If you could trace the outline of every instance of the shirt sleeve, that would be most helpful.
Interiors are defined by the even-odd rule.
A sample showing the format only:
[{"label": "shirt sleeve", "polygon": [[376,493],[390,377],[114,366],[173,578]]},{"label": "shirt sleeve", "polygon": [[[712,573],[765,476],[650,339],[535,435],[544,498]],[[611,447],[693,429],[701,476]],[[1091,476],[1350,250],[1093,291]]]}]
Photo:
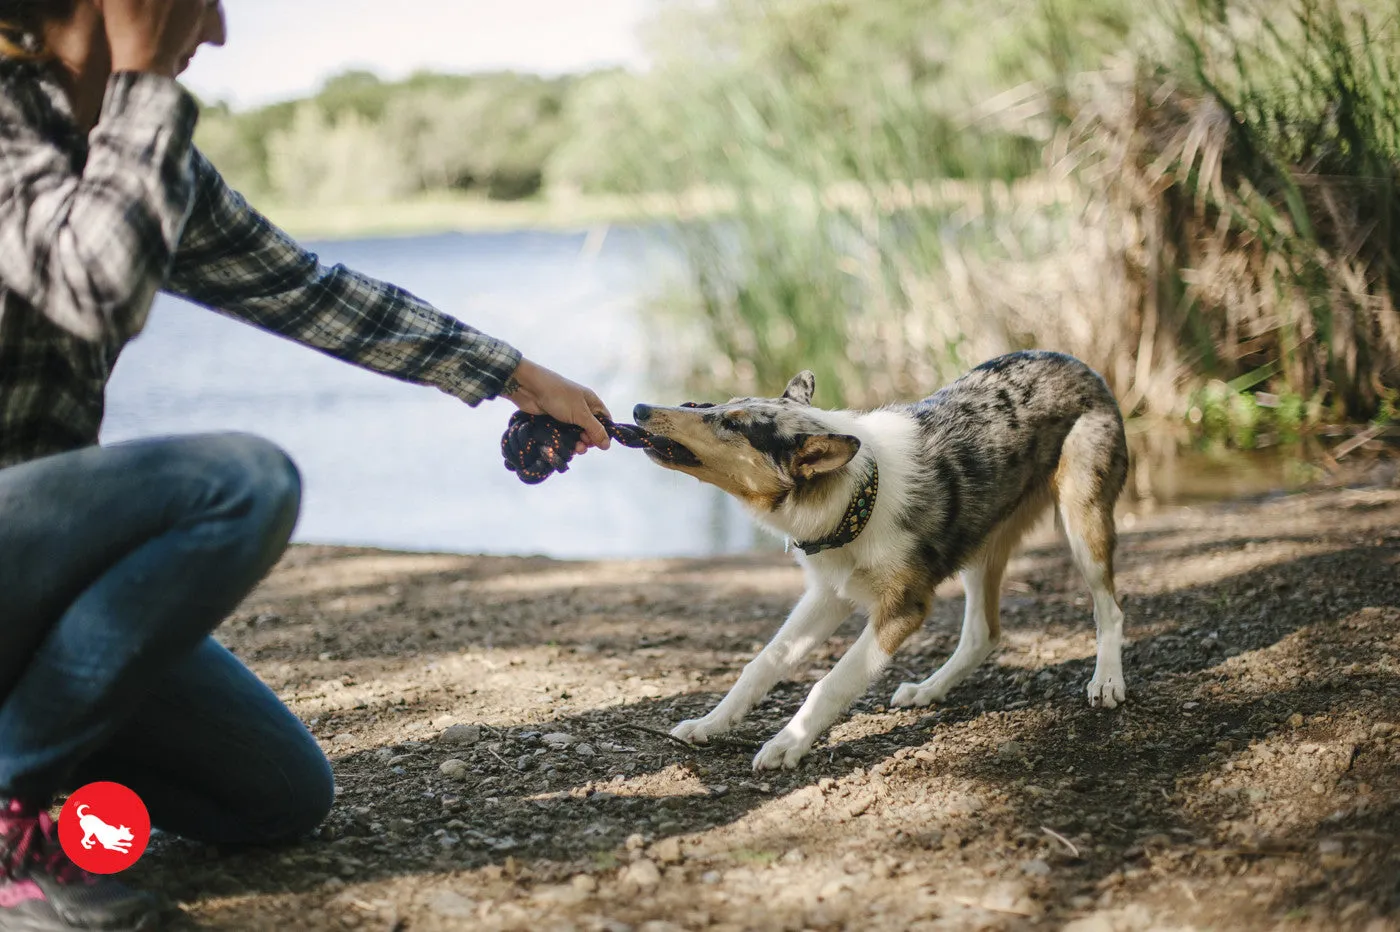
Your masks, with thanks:
[{"label": "shirt sleeve", "polygon": [[522,358],[518,350],[438,311],[405,290],[336,265],[327,267],[251,207],[231,188],[198,150],[193,157],[197,189],[196,200],[167,287],[182,297],[354,364],[408,382],[433,386],[472,405],[498,395]]},{"label": "shirt sleeve", "polygon": [[173,80],[152,74],[118,73],[109,79],[99,120],[89,137],[89,156],[80,168],[58,141],[45,137],[24,115],[20,102],[11,94],[0,95],[0,281],[57,325],[86,342],[121,345],[143,327],[154,296],[168,270],[188,216],[193,195],[191,152],[197,108],[192,98]]}]

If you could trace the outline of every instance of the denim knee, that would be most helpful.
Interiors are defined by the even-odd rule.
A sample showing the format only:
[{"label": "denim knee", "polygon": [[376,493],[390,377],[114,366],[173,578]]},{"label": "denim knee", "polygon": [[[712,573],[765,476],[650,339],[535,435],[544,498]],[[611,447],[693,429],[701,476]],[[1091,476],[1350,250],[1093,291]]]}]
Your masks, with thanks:
[{"label": "denim knee", "polygon": [[323,822],[331,810],[335,799],[334,777],[329,761],[309,733],[302,747],[282,761],[280,787],[264,787],[261,793],[254,795],[256,811],[249,812],[243,827],[246,835],[238,841],[254,844],[276,844],[294,841],[311,833]]},{"label": "denim knee", "polygon": [[227,467],[223,478],[230,485],[225,491],[246,502],[273,520],[295,518],[300,506],[302,483],[300,472],[287,453],[271,442],[253,435],[234,433],[216,437],[216,453]]}]

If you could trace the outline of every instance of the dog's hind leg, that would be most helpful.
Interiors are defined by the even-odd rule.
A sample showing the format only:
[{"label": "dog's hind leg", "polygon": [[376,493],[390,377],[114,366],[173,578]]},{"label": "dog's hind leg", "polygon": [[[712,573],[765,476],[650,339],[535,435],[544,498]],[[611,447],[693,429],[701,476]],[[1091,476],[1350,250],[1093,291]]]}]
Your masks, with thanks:
[{"label": "dog's hind leg", "polygon": [[999,540],[988,547],[975,563],[962,571],[961,575],[966,597],[966,605],[960,639],[954,652],[938,670],[922,682],[901,684],[892,696],[891,705],[898,707],[924,706],[941,701],[992,653],[1000,639],[999,600],[1002,578],[1011,546]]},{"label": "dog's hind leg", "polygon": [[1062,526],[1075,563],[1092,592],[1097,636],[1096,669],[1087,691],[1090,705],[1114,708],[1127,697],[1122,665],[1123,615],[1116,598],[1113,557],[1117,541],[1113,510],[1126,478],[1127,454],[1120,421],[1111,415],[1094,413],[1081,417],[1066,437],[1054,482]]},{"label": "dog's hind leg", "polygon": [[1032,496],[993,532],[980,553],[961,574],[966,600],[964,619],[960,638],[954,652],[940,668],[922,682],[900,684],[890,703],[897,707],[924,706],[941,701],[993,652],[1000,639],[1000,593],[1006,564],[1016,545],[1035,522],[1042,517],[1048,504],[1046,493],[1040,492]]},{"label": "dog's hind leg", "polygon": [[701,745],[710,737],[725,733],[741,720],[771,689],[777,682],[787,677],[801,660],[831,636],[852,611],[852,605],[826,587],[814,587],[807,590],[773,639],[744,669],[739,679],[720,703],[703,718],[681,722],[671,733],[675,737]]}]

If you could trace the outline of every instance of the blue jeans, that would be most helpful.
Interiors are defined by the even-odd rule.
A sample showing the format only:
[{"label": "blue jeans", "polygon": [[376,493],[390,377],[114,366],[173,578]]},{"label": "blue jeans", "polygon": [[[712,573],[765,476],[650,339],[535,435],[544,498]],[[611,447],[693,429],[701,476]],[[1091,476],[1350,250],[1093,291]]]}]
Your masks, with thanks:
[{"label": "blue jeans", "polygon": [[156,440],[85,449],[0,469],[0,796],[45,802],[55,794],[99,779],[121,782],[141,795],[157,828],[212,843],[264,843],[296,837],[320,823],[334,799],[329,763],[306,728],[248,669],[209,635],[268,571],[287,546],[300,507],[300,476],[280,449],[255,437],[229,434]]}]

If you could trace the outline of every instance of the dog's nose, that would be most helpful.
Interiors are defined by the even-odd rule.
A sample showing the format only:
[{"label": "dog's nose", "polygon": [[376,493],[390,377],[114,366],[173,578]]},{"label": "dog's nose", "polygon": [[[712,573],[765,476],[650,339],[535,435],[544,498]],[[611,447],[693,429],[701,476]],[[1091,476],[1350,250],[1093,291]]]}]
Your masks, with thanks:
[{"label": "dog's nose", "polygon": [[646,404],[637,404],[633,410],[633,420],[639,424],[650,418],[653,411],[652,407]]}]

